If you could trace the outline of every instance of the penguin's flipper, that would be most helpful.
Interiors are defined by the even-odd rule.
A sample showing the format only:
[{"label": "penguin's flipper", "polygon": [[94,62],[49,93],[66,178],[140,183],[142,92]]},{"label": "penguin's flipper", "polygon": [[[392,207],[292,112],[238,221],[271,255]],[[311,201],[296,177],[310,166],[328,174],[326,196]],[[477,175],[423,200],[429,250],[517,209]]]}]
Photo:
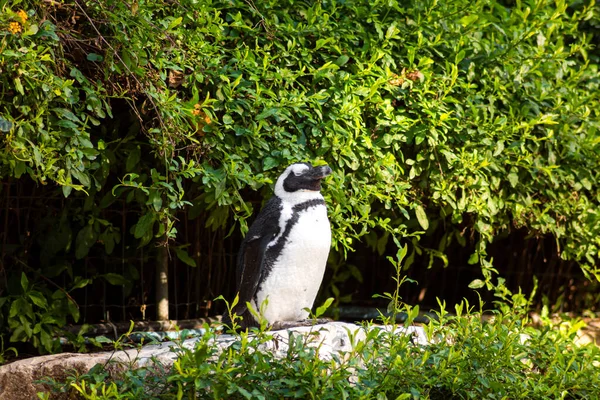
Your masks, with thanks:
[{"label": "penguin's flipper", "polygon": [[[251,302],[258,288],[262,267],[264,260],[264,252],[268,241],[257,237],[251,237],[249,235],[243,240],[237,260],[238,264],[236,273],[237,277],[237,289],[238,301],[231,312],[244,319],[237,321],[237,325],[243,329],[257,325],[247,306],[247,302]],[[223,323],[231,327],[232,318],[226,311],[223,317]]]},{"label": "penguin's flipper", "polygon": [[[250,228],[241,245],[237,260],[237,290],[239,298],[238,304],[233,311],[246,319],[250,318],[251,316],[247,309],[246,303],[252,301],[256,293],[261,277],[265,271],[265,257],[267,246],[280,232],[279,222],[280,200],[274,197],[263,208]],[[248,324],[247,320],[244,325]]]},{"label": "penguin's flipper", "polygon": [[239,285],[238,289],[239,299],[238,307],[245,309],[246,303],[252,300],[256,293],[260,279],[264,269],[265,253],[267,245],[270,241],[270,237],[257,237],[249,239],[242,248],[242,252],[238,258],[238,269],[240,276],[238,280]]}]

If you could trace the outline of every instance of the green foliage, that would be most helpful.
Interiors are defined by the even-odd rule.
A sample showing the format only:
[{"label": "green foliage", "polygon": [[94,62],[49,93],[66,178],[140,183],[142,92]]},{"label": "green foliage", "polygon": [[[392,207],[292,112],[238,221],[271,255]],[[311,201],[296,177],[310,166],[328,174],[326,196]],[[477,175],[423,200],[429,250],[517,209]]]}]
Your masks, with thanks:
[{"label": "green foliage", "polygon": [[10,342],[30,342],[42,352],[56,352],[59,347],[58,338],[54,337],[56,330],[66,325],[67,316],[77,322],[79,318],[79,310],[77,305],[67,292],[61,289],[51,291],[47,288],[30,282],[26,274],[22,273],[19,282],[14,280],[9,283],[7,296],[0,298],[0,308],[10,304],[9,312],[0,315],[0,326],[8,326],[11,331]]},{"label": "green foliage", "polygon": [[[511,222],[566,239],[565,256],[595,259],[595,215],[586,204],[596,201],[596,101],[596,65],[587,58],[591,38],[578,30],[578,23],[593,17],[594,7],[582,6],[567,10],[567,4],[541,1],[505,7],[492,1],[476,1],[465,5],[459,2],[422,4],[403,9],[396,2],[299,5],[277,2],[263,4],[257,10],[246,3],[180,3],[176,10],[155,2],[132,7],[122,2],[67,4],[84,17],[83,26],[100,34],[108,54],[88,53],[86,59],[106,75],[89,77],[70,64],[69,78],[51,86],[33,78],[39,75],[57,80],[65,71],[51,68],[56,50],[63,46],[49,21],[33,35],[4,35],[4,47],[16,49],[36,46],[33,52],[5,51],[5,62],[18,70],[5,71],[5,87],[27,87],[27,93],[9,92],[8,122],[14,126],[5,145],[6,175],[20,176],[17,170],[79,190],[99,188],[105,183],[92,173],[102,167],[98,160],[135,139],[134,135],[111,142],[107,131],[93,144],[88,136],[100,119],[110,117],[109,96],[133,97],[132,87],[101,88],[122,75],[138,82],[154,117],[137,128],[148,137],[121,150],[127,157],[113,194],[120,196],[135,190],[152,213],[185,206],[182,178],[203,184],[200,198],[208,211],[222,207],[242,222],[251,211],[238,192],[245,187],[261,188],[284,166],[298,159],[327,159],[336,171],[327,192],[331,200],[336,248],[352,248],[352,241],[376,226],[407,234],[445,218],[456,224],[472,214],[474,227],[487,241]],[[152,238],[152,217],[143,217],[133,232],[145,244]],[[222,226],[227,220],[223,215],[210,225]],[[38,103],[36,114],[24,105]],[[183,146],[190,160],[181,158]],[[147,152],[157,158],[143,160]],[[574,213],[585,213],[575,222]]]},{"label": "green foliage", "polygon": [[[119,376],[111,376],[101,367],[96,367],[86,374],[68,378],[64,384],[53,382],[53,390],[76,394],[86,399],[269,399],[292,398],[335,399],[449,399],[502,399],[595,398],[600,395],[600,377],[595,372],[600,359],[600,348],[592,344],[578,346],[573,342],[584,323],[576,321],[554,322],[543,313],[541,327],[531,327],[526,315],[530,302],[520,293],[513,294],[500,282],[491,286],[499,298],[497,310],[484,311],[484,305],[481,301],[477,310],[466,301],[455,306],[453,315],[448,313],[445,303],[440,301],[439,309],[424,329],[428,344],[415,343],[403,329],[411,324],[420,311],[399,301],[398,292],[404,281],[399,275],[406,250],[405,246],[392,261],[398,274],[396,292],[387,296],[391,299],[391,317],[381,319],[392,330],[371,324],[364,324],[365,338],[350,333],[351,351],[328,355],[321,353],[321,344],[312,342],[312,335],[290,334],[287,353],[280,356],[263,345],[274,339],[264,328],[235,336],[227,348],[221,349],[215,344],[218,333],[206,324],[204,334],[191,349],[180,342],[171,349],[179,355],[170,372],[156,373],[156,365],[127,371]],[[394,327],[395,314],[404,312],[408,317],[403,327]],[[319,311],[331,304],[330,298]]]},{"label": "green foliage", "polygon": [[[520,315],[521,307],[508,305],[506,310],[481,313],[465,302],[455,307],[454,315],[449,315],[442,302],[436,318],[425,327],[430,345],[415,345],[409,336],[368,325],[365,340],[352,339],[354,347],[350,352],[323,359],[319,347],[308,346],[309,338],[294,333],[290,338],[288,352],[281,359],[261,346],[272,337],[267,331],[244,332],[223,352],[215,346],[216,333],[207,326],[206,333],[191,350],[183,346],[174,347],[179,357],[170,372],[156,373],[157,365],[125,371],[122,375],[112,376],[101,367],[96,367],[85,375],[69,378],[65,387],[56,382],[53,390],[71,392],[87,399],[205,399],[250,399],[308,398],[331,399],[349,398],[372,399],[398,398],[413,399],[481,398],[500,399],[594,398],[600,395],[600,380],[595,372],[600,358],[600,350],[594,345],[579,346],[572,343],[581,324],[565,321],[557,325],[546,318],[541,328],[532,328]],[[402,307],[396,311],[414,315],[413,309]]]},{"label": "green foliage", "polygon": [[[97,364],[86,373],[82,375],[68,375],[65,380],[60,382],[54,379],[45,378],[39,381],[51,388],[51,391],[37,393],[40,399],[48,399],[53,398],[50,393],[59,394],[66,397],[65,393],[85,399],[113,398],[126,399],[137,399],[148,398],[147,394],[162,389],[167,372],[159,362],[143,368],[135,368],[138,356],[130,352],[130,361],[128,365],[121,364],[119,370],[121,374],[122,382],[105,382],[112,377],[107,367],[111,360],[104,364]],[[143,345],[148,343],[144,342],[145,332],[133,332],[134,323],[131,321],[129,330],[113,341],[101,335],[92,341],[108,345],[116,351],[136,349],[140,351]],[[142,341],[136,345],[130,342],[132,334],[142,335]],[[156,344],[155,340],[151,338],[149,343]],[[185,330],[181,335],[183,339],[186,335]],[[120,395],[125,391],[129,392],[125,395]]]},{"label": "green foliage", "polygon": [[[91,142],[90,127],[100,125],[100,119],[111,115],[107,100],[103,101],[93,94],[100,89],[81,74],[77,69],[59,64],[60,41],[54,24],[47,20],[43,21],[38,14],[20,1],[11,2],[12,10],[4,0],[1,4],[3,34],[0,40],[2,71],[0,77],[2,89],[2,124],[6,127],[0,154],[3,177],[12,176],[18,178],[26,173],[43,185],[52,181],[62,186],[66,197],[73,189],[85,191],[100,187],[101,183],[93,177],[94,172],[100,168],[98,148]],[[18,24],[20,31],[6,29],[7,24]],[[16,7],[20,5],[24,7],[18,16]]]},{"label": "green foliage", "polygon": [[13,347],[11,347],[5,348],[4,344],[4,340],[1,336],[0,339],[0,364],[4,364],[6,360],[6,356],[7,354],[12,353],[12,355],[16,356],[18,355],[18,351]]},{"label": "green foliage", "polygon": [[[0,291],[0,314],[14,321],[0,328],[15,340],[37,339],[36,346],[53,349],[45,335],[77,314],[66,295],[57,302],[63,314],[38,312],[56,303],[49,300],[101,278],[115,284],[127,283],[130,277],[111,275],[86,277],[64,259],[83,260],[94,250],[111,254],[122,232],[100,214],[121,200],[138,216],[128,230],[139,248],[177,239],[176,212],[188,207],[212,229],[244,230],[255,209],[245,195],[248,188],[265,194],[281,169],[295,160],[326,162],[335,170],[325,187],[332,222],[335,272],[331,290],[335,297],[347,299],[335,284],[348,279],[362,279],[359,272],[343,265],[346,254],[364,241],[382,253],[390,236],[412,238],[407,253],[447,264],[446,249],[464,243],[467,229],[479,243],[472,262],[486,263],[486,244],[513,226],[525,228],[532,235],[549,234],[556,238],[562,257],[578,261],[589,276],[596,275],[600,247],[598,125],[600,112],[597,56],[592,53],[598,15],[594,3],[535,0],[507,4],[491,0],[399,3],[395,1],[304,2],[271,0],[262,2],[181,0],[177,2],[76,0],[59,3],[31,0],[0,0],[0,176],[56,187],[66,199],[63,216],[48,217],[46,233],[38,235],[45,257],[33,259],[24,243],[11,257],[22,262],[9,271],[14,281],[23,271],[44,300],[21,291]],[[58,290],[45,280],[43,271],[69,271],[69,287]],[[424,249],[418,237],[444,229],[438,249]],[[178,242],[176,256],[192,268],[195,262]]]}]

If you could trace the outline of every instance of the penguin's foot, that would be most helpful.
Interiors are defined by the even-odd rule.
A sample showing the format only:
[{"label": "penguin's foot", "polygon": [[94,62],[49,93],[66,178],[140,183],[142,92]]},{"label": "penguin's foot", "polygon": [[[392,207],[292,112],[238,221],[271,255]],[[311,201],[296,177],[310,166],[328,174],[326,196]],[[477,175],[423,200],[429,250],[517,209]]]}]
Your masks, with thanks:
[{"label": "penguin's foot", "polygon": [[282,330],[291,328],[296,327],[310,326],[332,322],[332,319],[326,318],[319,318],[315,319],[308,319],[296,321],[278,321],[274,322],[271,326],[271,330]]}]

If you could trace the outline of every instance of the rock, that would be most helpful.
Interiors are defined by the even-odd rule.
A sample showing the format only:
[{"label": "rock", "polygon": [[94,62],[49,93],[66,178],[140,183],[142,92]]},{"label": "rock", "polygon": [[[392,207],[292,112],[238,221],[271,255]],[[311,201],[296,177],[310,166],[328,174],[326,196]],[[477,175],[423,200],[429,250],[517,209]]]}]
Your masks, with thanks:
[{"label": "rock", "polygon": [[[192,350],[199,338],[192,338],[177,344],[173,342],[166,342],[154,345],[147,345],[140,348],[121,351],[86,354],[64,353],[21,360],[0,367],[0,400],[35,399],[37,392],[45,392],[50,389],[45,385],[36,381],[45,378],[51,378],[58,381],[63,381],[74,372],[85,373],[97,364],[106,364],[110,372],[117,372],[127,368],[147,366],[157,361],[169,368],[177,358],[177,354],[171,349],[175,346],[182,346]],[[308,346],[319,347],[318,355],[323,359],[330,359],[335,354],[351,351],[356,341],[364,339],[366,334],[363,328],[355,324],[340,322],[332,322],[326,324],[309,327],[299,327],[270,332],[274,338],[262,345],[263,349],[283,358],[286,354],[291,335],[299,334],[307,337]],[[427,340],[422,327],[375,326],[373,329],[393,330],[399,334],[411,334],[415,343],[426,344]],[[224,349],[236,341],[236,336],[224,334],[216,337],[217,346]]]},{"label": "rock", "polygon": [[37,380],[48,377],[61,381],[65,380],[67,376],[71,374],[75,371],[78,373],[84,373],[88,371],[95,365],[99,363],[106,363],[111,355],[106,353],[88,354],[63,353],[61,354],[51,355],[32,358],[22,360],[0,367],[0,399],[4,400],[33,399],[37,398],[36,392],[41,391],[47,391],[46,385],[33,383]]}]

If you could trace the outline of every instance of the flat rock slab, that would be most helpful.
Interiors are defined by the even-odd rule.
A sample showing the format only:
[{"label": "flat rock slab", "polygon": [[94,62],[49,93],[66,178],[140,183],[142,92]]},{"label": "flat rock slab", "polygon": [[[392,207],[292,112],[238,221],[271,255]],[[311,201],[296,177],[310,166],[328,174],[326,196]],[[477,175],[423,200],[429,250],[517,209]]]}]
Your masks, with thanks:
[{"label": "flat rock slab", "polygon": [[[139,349],[132,349],[120,351],[85,354],[77,353],[62,353],[25,359],[0,367],[0,400],[36,399],[36,393],[49,390],[45,385],[35,381],[45,378],[51,378],[58,381],[63,381],[75,372],[82,374],[87,372],[97,364],[107,364],[107,368],[116,372],[125,368],[133,368],[147,365],[157,361],[169,368],[177,358],[177,354],[171,348],[182,346],[192,350],[199,339],[191,338],[180,343],[170,342],[144,346]],[[263,349],[283,358],[287,352],[290,335],[297,334],[307,335],[309,346],[320,346],[319,357],[326,359],[331,358],[332,354],[351,351],[355,341],[364,339],[366,335],[363,327],[339,321],[310,327],[299,327],[269,332],[274,338],[263,345]],[[422,327],[381,326],[374,329],[393,330],[399,334],[412,334],[414,343],[427,344],[427,339]],[[225,334],[217,336],[215,341],[223,350],[237,340],[236,336]]]}]

